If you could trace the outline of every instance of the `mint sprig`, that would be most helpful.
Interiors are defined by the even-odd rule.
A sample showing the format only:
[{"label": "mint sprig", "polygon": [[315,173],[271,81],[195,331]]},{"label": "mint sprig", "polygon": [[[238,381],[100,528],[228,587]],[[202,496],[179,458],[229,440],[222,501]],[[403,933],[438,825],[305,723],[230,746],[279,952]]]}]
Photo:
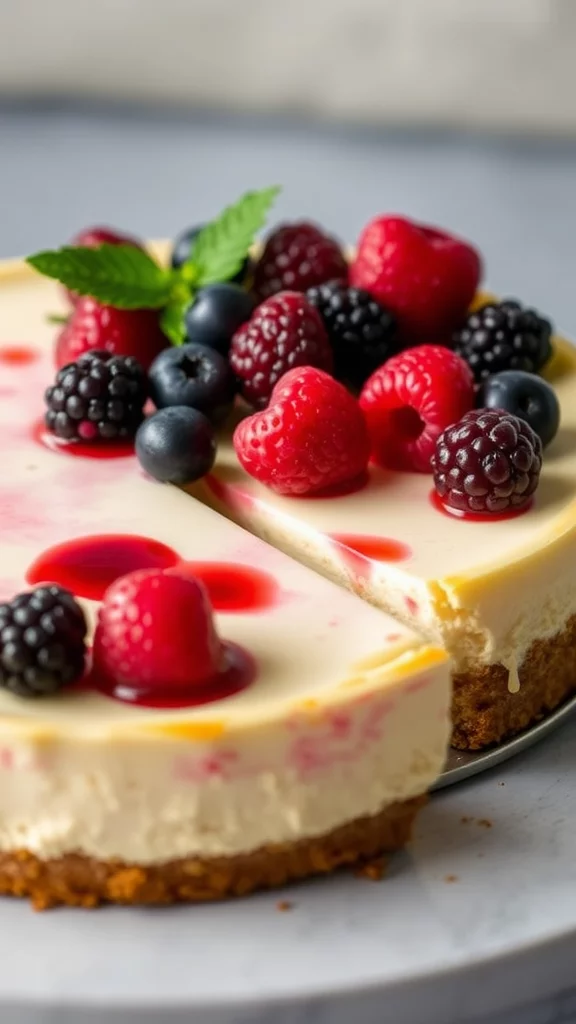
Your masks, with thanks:
[{"label": "mint sprig", "polygon": [[29,257],[27,263],[43,275],[56,280],[77,294],[90,296],[102,303],[122,309],[152,308],[161,310],[160,321],[162,329],[172,344],[179,345],[186,341],[184,314],[199,289],[210,284],[229,281],[242,267],[256,234],[263,225],[270,207],[280,190],[276,185],[259,191],[248,192],[203,228],[193,243],[189,259],[177,270],[163,268],[146,252],[134,246],[104,244],[95,248],[67,246],[60,249],[43,251]]},{"label": "mint sprig", "polygon": [[101,302],[122,309],[161,308],[169,301],[172,282],[171,273],[157,264],[148,253],[134,246],[104,244],[96,248],[66,246],[58,250],[41,252],[28,258],[27,262],[42,274],[58,281],[66,287],[81,295],[89,295]]},{"label": "mint sprig", "polygon": [[207,224],[196,238],[189,261],[197,272],[196,283],[198,287],[230,279],[240,270],[256,234],[265,223],[268,211],[280,190],[277,185],[257,192],[247,192],[239,201],[225,209],[218,218]]}]

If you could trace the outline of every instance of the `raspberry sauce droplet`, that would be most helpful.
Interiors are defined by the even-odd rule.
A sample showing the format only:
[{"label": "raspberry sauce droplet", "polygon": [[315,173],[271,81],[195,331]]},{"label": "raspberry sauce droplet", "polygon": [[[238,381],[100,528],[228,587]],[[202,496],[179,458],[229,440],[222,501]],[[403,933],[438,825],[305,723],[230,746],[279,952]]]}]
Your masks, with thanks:
[{"label": "raspberry sauce droplet", "polygon": [[[134,455],[134,440],[104,442],[88,439],[83,441],[77,440],[70,441],[61,439],[48,430],[42,418],[34,424],[32,432],[33,439],[44,447],[56,453],[68,456],[98,459],[112,459],[129,457]],[[91,433],[87,426],[86,434],[89,439]]]},{"label": "raspberry sauce droplet", "polygon": [[533,497],[529,498],[524,504],[518,507],[512,507],[500,512],[492,513],[484,513],[461,510],[444,503],[434,488],[430,493],[429,498],[430,502],[435,509],[445,515],[451,518],[472,522],[490,522],[507,520],[516,518],[528,512],[533,507]]},{"label": "raspberry sauce droplet", "polygon": [[32,363],[39,358],[39,352],[31,346],[13,344],[0,346],[0,363],[16,366],[20,366]]},{"label": "raspberry sauce droplet", "polygon": [[100,674],[93,667],[82,683],[81,692],[93,690],[118,701],[140,707],[160,709],[176,709],[200,706],[227,698],[243,690],[255,680],[257,673],[257,666],[253,657],[239,645],[224,641],[222,645],[223,654],[222,665],[218,673],[201,685],[191,685],[189,691],[180,686],[172,695],[168,689],[154,689],[146,690],[117,683]]},{"label": "raspberry sauce droplet", "polygon": [[412,552],[409,546],[399,541],[389,538],[367,535],[334,534],[331,539],[338,545],[339,552],[345,564],[357,579],[365,581],[369,580],[371,573],[371,563],[378,562],[385,563],[405,561],[411,557]]},{"label": "raspberry sauce droplet", "polygon": [[35,560],[26,573],[27,583],[34,584],[49,582],[59,584],[77,596],[100,601],[108,587],[118,578],[139,569],[167,569],[176,565],[180,558],[173,549],[154,539],[135,535],[110,534],[80,537],[49,548]]},{"label": "raspberry sauce droplet", "polygon": [[191,562],[179,562],[175,569],[176,573],[192,576],[202,581],[207,590],[214,611],[229,613],[249,613],[265,611],[277,604],[280,596],[280,588],[275,578],[265,571],[248,566],[221,562]]}]

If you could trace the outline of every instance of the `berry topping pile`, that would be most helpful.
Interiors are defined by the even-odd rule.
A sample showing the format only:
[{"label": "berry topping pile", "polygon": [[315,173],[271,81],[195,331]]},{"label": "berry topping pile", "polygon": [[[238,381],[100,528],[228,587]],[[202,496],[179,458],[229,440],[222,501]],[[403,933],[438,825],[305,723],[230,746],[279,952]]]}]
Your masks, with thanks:
[{"label": "berry topping pile", "polygon": [[223,649],[214,627],[212,611],[203,583],[193,578],[179,575],[175,569],[166,571],[151,569],[137,571],[119,579],[107,589],[99,610],[93,649],[94,670],[103,681],[109,680],[112,687],[129,690],[124,697],[160,692],[166,697],[178,697],[179,693],[207,684],[217,676],[221,668]]},{"label": "berry topping pile", "polygon": [[364,419],[356,400],[343,386],[321,370],[306,367],[290,370],[275,387],[268,408],[243,420],[235,430],[234,445],[239,460],[248,473],[278,493],[290,495],[302,495],[312,493],[354,480],[366,471],[369,454],[369,441]]},{"label": "berry topping pile", "polygon": [[306,222],[298,222],[280,225],[267,239],[262,253],[255,266],[253,287],[257,296],[262,300],[282,291],[305,291],[310,288],[331,280],[347,281],[348,266],[339,243],[325,233],[317,225]]},{"label": "berry topping pile", "polygon": [[33,591],[17,595],[11,602],[0,604],[0,685],[18,696],[33,697],[49,695],[79,679],[84,671],[86,653],[85,638],[87,629],[83,611],[69,592],[57,585],[39,587]]},{"label": "berry topping pile", "polygon": [[332,353],[326,332],[319,315],[302,294],[288,291],[282,292],[258,306],[250,320],[234,336],[230,353],[230,365],[241,383],[241,393],[244,399],[255,407],[260,408],[268,403],[275,385],[286,372],[298,366],[312,366],[330,372],[332,368]]},{"label": "berry topping pile", "polygon": [[541,441],[526,421],[499,409],[480,409],[469,412],[456,424],[447,428],[438,439],[432,461],[436,492],[448,508],[465,513],[500,513],[510,509],[519,509],[526,505],[537,488],[542,462],[542,448]]},{"label": "berry topping pile", "polygon": [[336,377],[360,389],[367,378],[395,352],[397,331],[394,316],[367,292],[336,281],[317,286],[308,290],[306,294],[307,299],[319,312],[327,332],[333,351]]},{"label": "berry topping pile", "polygon": [[533,309],[525,309],[517,301],[507,300],[499,303],[489,302],[470,314],[463,325],[455,332],[453,340],[455,350],[467,361],[479,383],[491,376],[505,370],[520,370],[536,374],[550,358],[552,327],[549,321],[541,317]]},{"label": "berry topping pile", "polygon": [[434,345],[425,345],[409,349],[391,358],[366,381],[360,397],[360,406],[365,415],[370,435],[373,457],[377,464],[391,469],[430,472],[430,465],[438,437],[443,429],[453,423],[474,406],[474,391],[472,374],[464,360],[447,348]]},{"label": "berry topping pile", "polygon": [[148,395],[148,383],[142,367],[134,357],[110,356],[107,352],[91,351],[80,357],[77,362],[66,365],[58,371],[54,385],[48,388],[45,394],[47,409],[45,419],[48,429],[61,439],[90,441],[97,440],[110,441],[133,437],[143,418],[143,408]]},{"label": "berry topping pile", "polygon": [[350,267],[350,283],[369,292],[393,313],[406,343],[446,341],[462,321],[476,292],[481,274],[481,261],[478,253],[471,245],[437,229],[415,223],[404,218],[389,216],[373,218],[361,234],[356,255]]},{"label": "berry topping pile", "polygon": [[[62,441],[108,442],[137,433],[135,450],[145,471],[156,479],[185,487],[210,472],[216,459],[217,431],[237,423],[233,446],[247,473],[281,494],[304,495],[349,486],[366,471],[369,460],[387,470],[433,474],[441,501],[489,514],[520,507],[539,477],[532,467],[525,478],[493,480],[492,462],[461,478],[464,497],[459,499],[462,452],[442,475],[450,431],[481,429],[471,410],[495,410],[534,431],[542,447],[551,444],[559,428],[560,410],[554,389],[539,376],[552,356],[552,324],[517,301],[479,301],[482,260],[474,245],[443,230],[396,215],[378,215],[366,225],[349,259],[331,233],[306,220],[280,224],[268,234],[259,253],[252,245],[279,190],[275,187],[245,194],[213,220],[184,230],[173,243],[168,266],[163,266],[135,239],[107,228],[91,228],[77,236],[74,245],[29,257],[31,265],[79,295],[55,346],[60,373],[47,394],[46,424]],[[507,458],[516,473],[525,456],[522,430],[518,435],[518,466],[513,451],[499,452],[497,467]],[[146,396],[157,407],[142,418]],[[476,483],[485,472],[487,483]]]}]

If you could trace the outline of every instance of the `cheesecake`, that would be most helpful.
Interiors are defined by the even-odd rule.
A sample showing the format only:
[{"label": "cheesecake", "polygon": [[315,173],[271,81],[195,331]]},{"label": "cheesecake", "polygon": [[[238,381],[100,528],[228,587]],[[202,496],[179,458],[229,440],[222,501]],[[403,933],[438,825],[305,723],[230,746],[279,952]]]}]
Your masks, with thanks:
[{"label": "cheesecake", "polygon": [[96,458],[54,443],[42,425],[43,391],[53,378],[52,329],[45,316],[60,303],[56,288],[16,262],[0,270],[0,417],[4,447],[0,513],[0,600],[6,602],[29,587],[53,582],[69,589],[82,606],[92,635],[96,612],[108,584],[121,575],[144,568],[170,568],[203,580],[212,602],[218,634],[239,659],[232,685],[172,707],[150,706],[103,688],[89,671],[78,684],[32,700],[0,689],[0,892],[30,898],[38,908],[59,903],[89,907],[99,902],[156,903],[217,899],[323,872],[403,847],[415,814],[444,765],[450,728],[449,658],[442,649],[179,490],[148,479],[133,453],[116,450],[115,457]]}]

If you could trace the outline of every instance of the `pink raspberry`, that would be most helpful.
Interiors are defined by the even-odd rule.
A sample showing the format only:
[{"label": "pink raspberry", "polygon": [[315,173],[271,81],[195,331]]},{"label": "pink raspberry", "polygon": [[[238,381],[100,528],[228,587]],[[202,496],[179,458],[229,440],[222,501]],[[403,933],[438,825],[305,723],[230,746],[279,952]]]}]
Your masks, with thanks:
[{"label": "pink raspberry", "polygon": [[350,482],[366,471],[369,454],[369,441],[365,423],[356,399],[339,383],[326,373],[309,366],[289,371],[274,388],[269,406],[265,410],[248,417],[239,424],[234,435],[234,446],[240,463],[251,476],[280,494],[303,495]]},{"label": "pink raspberry", "polygon": [[369,292],[396,317],[403,338],[409,342],[447,341],[464,320],[479,283],[482,268],[479,254],[471,245],[442,231],[395,216],[381,216],[372,220],[363,231],[358,244],[356,256],[350,267],[350,283]]},{"label": "pink raspberry", "polygon": [[463,359],[445,347],[433,345],[422,345],[405,351],[391,358],[368,379],[361,393],[360,405],[365,415],[371,440],[373,459],[381,466],[399,470],[412,470],[427,473],[431,471],[431,460],[438,436],[444,428],[453,423],[474,406],[474,384],[472,372]]},{"label": "pink raspberry", "polygon": [[145,569],[134,572],[117,580],[106,591],[99,613],[94,639],[93,653],[95,669],[103,678],[138,693],[155,694],[161,697],[177,697],[179,691],[208,683],[217,675],[222,657],[222,648],[214,627],[211,607],[203,584],[193,578],[178,575],[176,570]]},{"label": "pink raspberry", "polygon": [[332,352],[326,331],[319,314],[302,294],[295,292],[281,292],[257,307],[250,320],[239,329],[233,337],[229,356],[231,367],[241,383],[241,395],[254,407],[265,407],[277,382],[288,371],[297,366],[311,366],[331,372],[333,364]]},{"label": "pink raspberry", "polygon": [[80,297],[66,325],[62,329],[56,340],[56,364],[59,368],[76,361],[83,353],[93,350],[103,350],[113,355],[134,356],[146,371],[158,354],[170,345],[159,325],[158,311],[145,309],[137,310],[124,310],[102,304],[89,297]]}]

